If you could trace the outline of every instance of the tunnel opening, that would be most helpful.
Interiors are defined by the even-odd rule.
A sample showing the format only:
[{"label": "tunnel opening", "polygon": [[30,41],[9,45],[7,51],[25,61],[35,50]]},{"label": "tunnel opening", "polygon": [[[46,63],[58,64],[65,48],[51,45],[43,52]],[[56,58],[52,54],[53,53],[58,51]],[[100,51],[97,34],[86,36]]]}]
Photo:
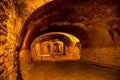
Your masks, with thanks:
[{"label": "tunnel opening", "polygon": [[33,60],[34,61],[57,61],[72,60],[76,60],[80,59],[80,53],[81,45],[79,39],[78,39],[74,36],[70,34],[61,32],[49,32],[51,33],[47,33],[42,35],[38,37],[32,42],[31,47],[31,52]]},{"label": "tunnel opening", "polygon": [[[80,63],[81,57],[81,49],[90,47],[90,39],[88,35],[86,30],[85,29],[80,27],[81,26],[69,25],[61,25],[57,24],[57,25],[48,24],[47,22],[40,25],[40,24],[32,21],[33,22],[29,22],[31,23],[23,26],[27,28],[27,31],[24,30],[22,34],[24,36],[20,37],[23,38],[21,42],[22,42],[22,44],[20,54],[20,65],[21,71],[23,78],[27,77],[28,73],[27,74],[29,68],[28,67],[32,68],[31,65],[32,64],[36,63],[36,61],[41,62],[39,63],[40,65],[42,61],[46,61],[59,62],[74,61]],[[61,42],[59,43],[63,46],[61,51],[60,53],[58,51],[60,50],[57,50],[55,51],[54,48],[56,44],[52,44],[57,42],[54,40],[57,40]],[[50,45],[45,47],[51,47],[50,48],[50,49],[44,51],[44,49],[43,49],[42,54],[40,54],[41,52],[38,51],[42,49],[43,48],[38,47],[37,46],[41,46],[39,44],[37,45],[37,43],[39,43],[44,46],[45,45]],[[49,36],[47,36],[41,37],[41,36],[49,34]],[[58,52],[59,54],[53,53],[52,52]],[[75,37],[70,38],[71,35]],[[47,48],[43,47],[44,48],[46,49]],[[49,46],[54,46],[52,47]],[[34,45],[36,44],[36,46]]]},{"label": "tunnel opening", "polygon": [[[65,20],[65,18],[62,20],[63,16],[62,18],[62,14],[59,14],[60,12],[58,11],[58,15],[61,15],[61,16],[55,17],[57,15],[52,13],[52,12],[45,14],[44,15],[44,10],[45,6],[42,6],[36,10],[29,16],[24,25],[21,31],[20,39],[18,39],[20,43],[21,50],[20,51],[20,68],[22,76],[24,79],[28,77],[29,69],[30,68],[31,70],[31,64],[32,64],[36,63],[37,60],[39,64],[43,61],[52,61],[56,63],[57,62],[63,62],[67,67],[66,62],[68,63],[72,61],[73,61],[72,63],[76,62],[80,63],[81,57],[81,49],[83,48],[87,48],[91,46],[91,44],[89,36],[86,30],[80,25],[74,25],[75,21],[72,22],[70,21]],[[61,25],[59,24],[59,20],[60,21],[62,21],[61,23],[63,24]],[[48,32],[49,36],[45,36],[43,35],[47,35]],[[70,38],[71,35],[75,37]],[[64,24],[64,22],[67,22],[67,24]],[[45,62],[45,63],[43,65],[47,63]],[[68,11],[67,14],[69,13]],[[40,37],[43,36],[45,37]],[[57,44],[59,43],[60,45]],[[62,48],[57,48],[60,47]],[[36,64],[34,65],[37,66]],[[39,66],[40,68],[40,64]],[[32,69],[34,69],[33,67]],[[52,18],[53,17],[55,18]],[[75,38],[77,39],[74,39]]]},{"label": "tunnel opening", "polygon": [[[33,70],[37,71],[37,69],[45,74],[45,76],[43,75],[45,79],[42,79],[42,75],[40,80],[53,80],[51,76],[55,73],[60,73],[57,75],[61,75],[60,71],[64,68],[66,68],[64,71],[63,69],[62,75],[66,71],[66,74],[72,69],[77,73],[81,65],[82,60],[87,60],[91,62],[104,63],[109,63],[111,61],[114,63],[114,57],[112,56],[114,52],[115,51],[115,53],[119,53],[115,49],[113,52],[113,48],[105,48],[105,45],[109,47],[112,43],[108,34],[108,30],[105,30],[108,28],[102,28],[103,25],[103,27],[107,27],[107,22],[101,14],[102,13],[106,13],[105,16],[111,16],[107,5],[105,9],[103,8],[105,7],[99,6],[100,4],[95,1],[95,5],[89,4],[86,3],[88,2],[84,2],[80,3],[79,1],[75,0],[68,0],[64,2],[64,0],[59,0],[58,3],[57,0],[56,0],[52,2],[54,3],[49,3],[40,7],[31,14],[26,21],[21,31],[20,39],[19,39],[21,51],[20,52],[20,65],[22,76],[23,78],[27,77],[26,75],[28,70],[29,64],[38,61],[38,63],[33,65],[34,66]],[[74,44],[72,40],[66,35],[61,34],[61,33],[65,33],[70,34],[77,38],[81,42],[77,42]],[[66,54],[70,51],[74,51],[70,53],[73,53],[78,54],[77,57],[67,57],[70,56]],[[70,62],[72,61],[65,62],[65,60],[77,60],[80,59],[80,61],[74,62]],[[50,74],[50,79],[47,79],[45,71],[49,73]],[[77,46],[76,50],[70,49],[67,51],[67,48],[75,48],[72,46]],[[42,61],[46,61],[46,62],[41,64]],[[49,70],[52,72],[53,69],[53,74],[50,73]],[[44,35],[48,35],[43,37],[40,37]],[[88,68],[88,67],[85,69],[84,67],[84,70],[89,69]],[[61,4],[61,1],[65,3]],[[119,32],[119,29],[115,31]],[[47,61],[51,62],[47,64]],[[59,64],[58,62],[62,63],[64,64]],[[77,65],[80,65],[78,69]],[[38,75],[42,74],[38,72]],[[67,71],[67,67],[68,68],[70,69]],[[102,23],[106,25],[104,25],[100,24]],[[111,56],[107,54],[112,54]],[[50,69],[49,66],[53,68]],[[80,73],[83,68],[81,68]],[[99,4],[99,5],[96,5],[96,3]],[[110,60],[107,60],[108,57]],[[74,76],[71,78],[74,79]],[[39,67],[36,69],[35,67]],[[72,68],[74,67],[76,67],[77,68]],[[89,75],[89,72],[85,72],[88,73]],[[78,49],[79,46],[80,49]],[[55,80],[57,80],[57,79],[53,79]],[[96,8],[99,7],[101,8]],[[60,32],[59,34],[57,33]],[[78,52],[73,52],[76,51]]]},{"label": "tunnel opening", "polygon": [[23,45],[22,44],[23,48],[31,49],[30,48],[30,46],[32,42],[33,42],[36,37],[37,39],[37,37],[47,33],[54,32],[61,32],[70,34],[74,36],[79,39],[82,45],[81,46],[82,48],[86,48],[91,47],[91,40],[86,30],[78,26],[68,25],[60,25],[62,26],[56,25],[51,25],[47,26],[49,25],[44,26],[40,25],[38,26],[34,25],[34,27],[30,30],[31,29],[27,30],[30,32],[26,33],[26,38],[25,36],[22,42],[24,43],[22,43]]}]

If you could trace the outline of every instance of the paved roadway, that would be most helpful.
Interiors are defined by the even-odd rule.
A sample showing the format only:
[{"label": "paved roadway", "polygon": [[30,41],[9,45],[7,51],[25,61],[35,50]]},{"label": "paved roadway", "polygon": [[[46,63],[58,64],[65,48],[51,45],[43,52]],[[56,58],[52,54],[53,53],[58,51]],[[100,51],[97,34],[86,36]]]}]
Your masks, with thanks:
[{"label": "paved roadway", "polygon": [[117,72],[112,70],[103,68],[101,67],[88,64],[83,63],[79,61],[64,61],[62,62],[34,62],[32,67],[29,73],[29,79],[27,80],[120,80],[120,73]]}]

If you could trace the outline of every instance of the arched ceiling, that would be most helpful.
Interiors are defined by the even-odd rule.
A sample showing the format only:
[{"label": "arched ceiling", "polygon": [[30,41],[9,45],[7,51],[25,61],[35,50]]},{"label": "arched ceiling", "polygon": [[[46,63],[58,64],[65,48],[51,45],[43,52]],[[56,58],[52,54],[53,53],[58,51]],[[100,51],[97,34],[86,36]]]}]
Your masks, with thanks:
[{"label": "arched ceiling", "polygon": [[67,46],[72,46],[79,42],[80,44],[80,40],[74,36],[70,34],[61,32],[49,32],[51,33],[46,33],[38,37],[32,42],[32,46],[34,46],[38,43],[41,42],[45,42],[45,41],[58,39],[63,42],[65,42],[63,43]]},{"label": "arched ceiling", "polygon": [[[77,37],[81,42],[83,47],[87,47],[92,45],[95,46],[112,46],[114,45],[114,41],[112,39],[113,35],[112,37],[108,30],[114,29],[113,30],[119,27],[119,22],[120,18],[119,13],[119,0],[113,1],[115,0],[109,0],[111,1],[105,0],[100,0],[102,1],[94,0],[96,1],[90,0],[54,0],[40,7],[31,14],[25,23],[25,24],[23,27],[21,37],[24,40],[22,41],[24,45],[30,46],[30,45],[35,38],[45,33],[50,32],[64,32],[69,33]],[[116,32],[112,32],[112,34],[117,34],[117,29]],[[97,39],[99,40],[96,40]],[[25,49],[25,46],[24,47]]]}]

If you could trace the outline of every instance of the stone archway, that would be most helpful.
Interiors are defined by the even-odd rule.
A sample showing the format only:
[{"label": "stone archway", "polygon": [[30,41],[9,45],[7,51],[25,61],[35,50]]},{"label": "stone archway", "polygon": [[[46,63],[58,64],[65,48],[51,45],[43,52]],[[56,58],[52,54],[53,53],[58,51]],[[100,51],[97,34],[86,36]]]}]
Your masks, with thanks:
[{"label": "stone archway", "polygon": [[[31,45],[34,40],[38,37],[46,33],[55,32],[62,32],[71,34],[79,39],[81,43],[81,48],[91,48],[92,46],[93,50],[95,47],[100,48],[115,46],[116,46],[112,40],[110,35],[109,34],[109,33],[112,34],[112,32],[108,32],[109,26],[108,28],[108,23],[111,23],[111,20],[113,20],[117,19],[117,15],[115,16],[114,14],[118,13],[115,11],[115,7],[116,6],[112,7],[111,6],[113,2],[107,3],[103,0],[104,1],[100,1],[94,0],[96,1],[90,0],[85,1],[73,0],[56,0],[42,6],[33,12],[28,18],[25,23],[21,32],[20,40],[21,44],[20,59],[21,69],[22,67],[21,72],[23,71],[23,77],[25,77],[26,70],[25,68],[31,61],[30,48]],[[104,61],[101,57],[101,60],[104,64]],[[100,6],[102,2],[103,4],[104,5]],[[96,4],[91,4],[91,3],[95,3]],[[106,16],[107,16],[107,18],[103,17]],[[87,52],[90,52],[91,50],[90,51],[88,50]],[[113,25],[109,25],[110,27]],[[79,43],[75,44],[78,45]],[[115,13],[111,13],[114,12],[116,12]],[[21,65],[25,65],[25,67],[24,66]],[[116,10],[118,9],[117,7]],[[104,10],[103,8],[104,6]],[[101,23],[102,21],[102,25]],[[86,51],[84,52],[86,53]],[[91,55],[89,56],[91,57]],[[89,59],[91,60],[91,58]],[[106,61],[105,63],[107,63]],[[64,4],[61,4],[62,3]],[[104,14],[105,13],[107,14]],[[104,15],[101,15],[102,14]],[[113,35],[112,36],[113,38]],[[93,51],[94,53],[94,50]],[[99,60],[98,61],[99,63]]]},{"label": "stone archway", "polygon": [[76,60],[80,59],[80,54],[81,44],[77,44],[80,43],[79,39],[72,35],[67,33],[59,32],[49,32],[51,33],[47,33],[42,35],[38,37],[32,42],[31,47],[31,52],[33,60],[35,60],[36,62],[36,60],[40,61],[44,60],[42,61],[46,60],[45,61],[47,60],[48,61],[57,61],[72,60]]}]

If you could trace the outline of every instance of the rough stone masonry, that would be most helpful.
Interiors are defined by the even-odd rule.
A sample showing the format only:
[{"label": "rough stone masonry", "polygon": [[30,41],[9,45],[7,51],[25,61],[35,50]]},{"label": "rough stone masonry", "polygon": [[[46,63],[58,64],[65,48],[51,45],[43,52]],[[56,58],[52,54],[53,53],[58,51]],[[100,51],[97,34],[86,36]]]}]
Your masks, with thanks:
[{"label": "rough stone masonry", "polygon": [[[109,67],[115,67],[119,68],[120,66],[120,0],[100,0],[102,1],[97,0],[91,1],[93,0],[56,0],[52,1],[48,0],[0,0],[0,80],[21,80],[23,79],[21,74],[20,63],[19,54],[22,49],[21,48],[22,42],[20,42],[22,38],[21,39],[21,34],[24,35],[28,33],[22,34],[23,27],[26,22],[26,21],[31,22],[31,21],[35,22],[34,19],[38,21],[40,16],[44,16],[40,18],[43,18],[50,15],[49,14],[55,13],[56,14],[46,19],[49,19],[56,20],[60,22],[61,20],[67,22],[71,22],[66,25],[68,25],[72,23],[75,23],[72,25],[79,25],[85,32],[89,38],[86,39],[83,35],[82,40],[80,36],[82,43],[81,60],[91,62],[95,62],[95,64],[102,65]],[[57,24],[58,28],[61,24],[59,23],[51,22],[52,23]],[[47,6],[41,6],[46,3],[47,3],[50,2]],[[39,7],[42,8],[40,15],[39,12]],[[67,10],[73,11],[71,13],[67,13]],[[72,30],[67,28],[65,31],[67,31]],[[75,30],[73,34],[78,35],[74,33],[76,32],[80,32]],[[38,18],[33,15],[37,15],[36,14],[39,16]],[[45,20],[49,23],[50,20]],[[72,5],[73,3],[74,5],[70,7],[69,5]],[[57,17],[53,19],[52,18],[54,17]],[[63,22],[62,25],[65,24]],[[89,45],[85,44],[89,43]],[[35,31],[37,32],[36,28]],[[27,19],[29,18],[30,20]]]}]

